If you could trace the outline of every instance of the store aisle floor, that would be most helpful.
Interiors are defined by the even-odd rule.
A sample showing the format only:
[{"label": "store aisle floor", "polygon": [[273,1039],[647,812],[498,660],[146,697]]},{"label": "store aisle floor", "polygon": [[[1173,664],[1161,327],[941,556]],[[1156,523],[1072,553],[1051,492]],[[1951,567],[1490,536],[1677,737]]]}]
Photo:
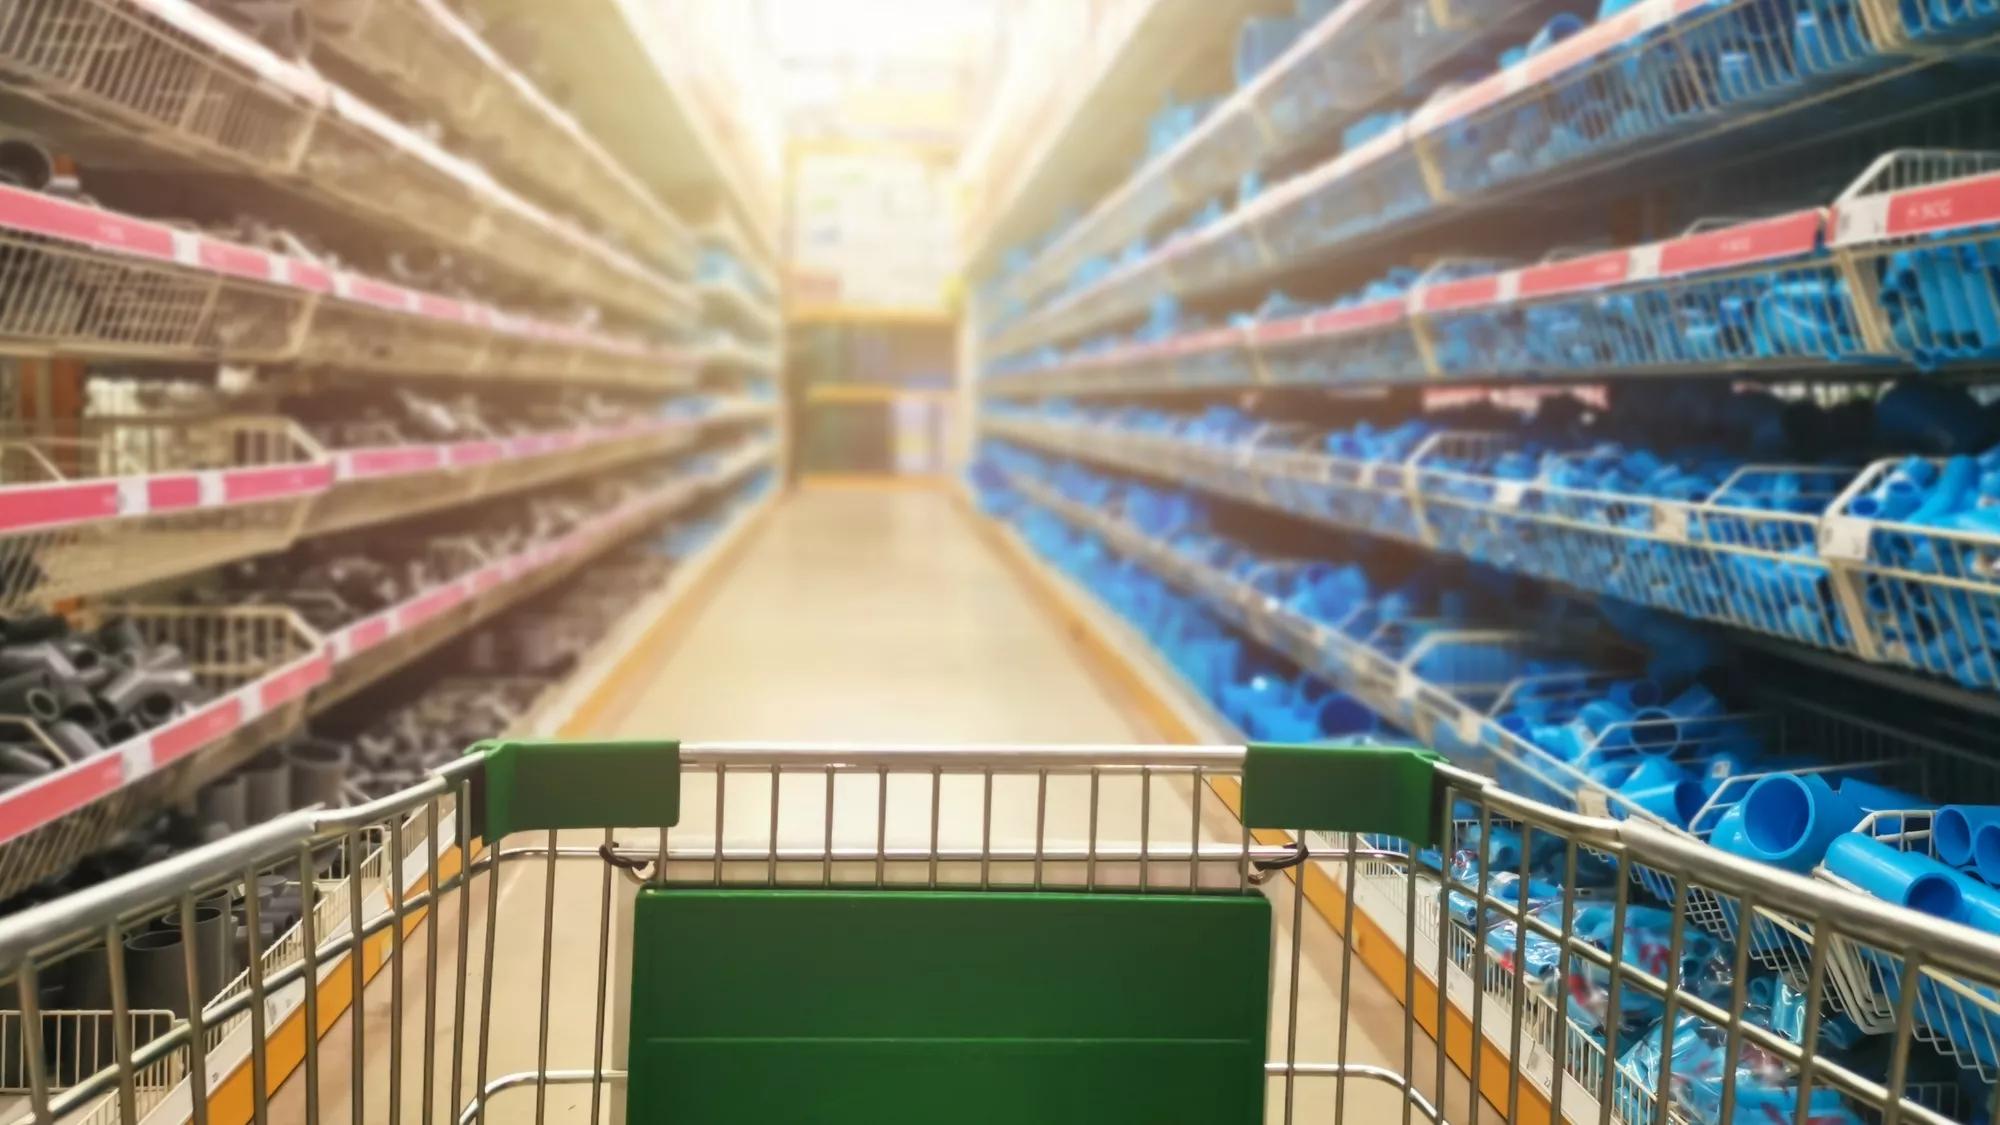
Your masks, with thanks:
[{"label": "store aisle floor", "polygon": [[[642,659],[645,674],[602,735],[700,740],[1127,743],[1159,740],[1136,706],[1093,666],[947,493],[808,490],[785,499],[675,639]],[[626,908],[606,906],[605,868],[590,854],[604,834],[565,831],[562,841],[581,854],[560,864],[553,889],[540,859],[509,866],[500,879],[489,1075],[531,1072],[540,1051],[539,988],[544,915],[554,920],[547,1063],[554,1068],[590,1068],[598,1013],[592,1008],[600,913],[614,908],[613,934]],[[891,851],[924,852],[931,834],[930,793],[917,779],[898,779],[884,812],[872,778],[844,776],[829,799],[822,774],[803,771],[785,776],[775,818],[768,775],[731,772],[721,807],[728,847],[758,854],[775,831],[782,849],[816,849],[830,835],[838,848],[871,850],[882,831]],[[1344,1024],[1351,1061],[1402,1070],[1404,1049],[1402,1008],[1365,970],[1353,972],[1348,1021],[1337,1015],[1344,950],[1322,918],[1308,910],[1302,934],[1297,1058],[1318,1063],[1335,1058]],[[1185,851],[1198,813],[1203,846],[1234,845],[1242,832],[1221,801],[1183,776],[1153,778],[1143,798],[1139,778],[1106,776],[1095,803],[1097,839],[1132,844],[1145,832],[1152,848]],[[988,812],[978,779],[960,776],[941,782],[937,836],[945,851],[978,844]],[[589,1087],[550,1086],[544,1115],[537,1114],[532,1085],[495,1099],[488,1124],[590,1121]],[[684,780],[673,850],[704,854],[718,835],[714,775],[690,773]],[[989,810],[994,844],[1034,840],[1038,791],[1033,777],[998,779]],[[1047,791],[1047,846],[1082,845],[1093,805],[1086,778],[1052,778]],[[1333,1120],[1334,1082],[1302,1080],[1288,1116],[1281,1082],[1271,1082],[1268,1122]],[[1400,1097],[1380,1082],[1353,1081],[1345,1091],[1348,1121],[1401,1121]],[[344,1018],[334,1029],[323,1080],[325,1121],[349,1120]],[[392,1098],[386,1036],[369,1035],[364,1121],[378,1121]],[[1281,882],[1272,896],[1277,933],[1273,996],[1285,996],[1296,901]],[[484,944],[486,883],[472,890],[471,950]],[[817,885],[822,868],[815,863],[780,863],[778,879]],[[407,1075],[393,1097],[415,1121],[424,1103],[417,1082]],[[1412,1050],[1421,1087],[1436,1072],[1431,1041],[1420,1035]],[[390,999],[380,978],[369,987],[370,1024],[390,1021]],[[658,846],[656,830],[619,830],[619,844],[645,852]],[[1273,1005],[1272,1050],[1282,1056],[1288,1032],[1281,1005]],[[890,881],[925,880],[922,862],[888,867]],[[405,1009],[405,1044],[427,1042],[416,1012]],[[731,863],[731,876],[763,881],[764,862]],[[422,995],[423,965],[410,962],[403,973],[409,995]],[[945,864],[939,878],[976,880],[977,866]],[[1466,1118],[1461,1082],[1447,1108],[1453,1121]],[[297,1121],[298,1100],[288,1097],[272,1120]],[[619,1026],[622,1003],[614,983],[607,1026]],[[440,1081],[432,1107],[446,1114],[449,1084]],[[447,935],[456,930],[457,902],[440,919]],[[445,1036],[429,1037],[441,1075]],[[674,876],[705,879],[706,862]],[[629,902],[632,884],[617,879],[619,902]],[[467,1022],[475,1027],[480,998],[473,996]],[[441,973],[456,971],[447,947]],[[621,1035],[605,1044],[617,1059]]]},{"label": "store aisle floor", "polygon": [[628,737],[889,741],[1025,741],[1126,742],[1154,736],[1083,663],[1059,624],[1040,608],[943,491],[808,489],[787,498],[638,697],[615,733]]}]

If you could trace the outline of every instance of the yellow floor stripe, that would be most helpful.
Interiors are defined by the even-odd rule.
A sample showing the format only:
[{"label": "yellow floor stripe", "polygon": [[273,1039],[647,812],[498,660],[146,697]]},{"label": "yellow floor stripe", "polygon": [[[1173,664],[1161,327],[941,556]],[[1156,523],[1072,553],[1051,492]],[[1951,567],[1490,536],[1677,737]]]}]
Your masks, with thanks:
[{"label": "yellow floor stripe", "polygon": [[[1177,710],[1153,691],[1148,681],[1121,648],[1072,607],[1070,597],[1053,570],[1028,554],[990,519],[977,512],[962,492],[954,494],[1008,563],[1113,681],[1133,695],[1140,710],[1166,742],[1196,743],[1200,736],[1179,717]],[[1347,901],[1343,889],[1319,867],[1307,865],[1304,896],[1326,923],[1349,943],[1356,956],[1398,1001],[1410,1005],[1404,990],[1407,960],[1389,933],[1363,911],[1354,912],[1354,933],[1344,933]],[[1495,1045],[1479,1035],[1481,1087],[1486,1099],[1504,1109],[1515,1068]],[[1448,1004],[1444,1051],[1463,1075],[1470,1071],[1474,1036],[1469,1016]],[[1429,1035],[1437,1037],[1437,987],[1419,970],[1415,975],[1415,1021]],[[1522,1085],[1517,1113],[1517,1125],[1550,1125],[1549,1103],[1538,1089]],[[1208,783],[1232,814],[1240,816],[1240,787],[1234,778],[1210,778]],[[1257,830],[1252,835],[1264,845],[1290,846],[1294,841],[1286,832]]]},{"label": "yellow floor stripe", "polygon": [[932,474],[858,473],[808,473],[801,476],[799,483],[801,488],[820,490],[876,491],[934,491],[947,487],[948,477]]}]

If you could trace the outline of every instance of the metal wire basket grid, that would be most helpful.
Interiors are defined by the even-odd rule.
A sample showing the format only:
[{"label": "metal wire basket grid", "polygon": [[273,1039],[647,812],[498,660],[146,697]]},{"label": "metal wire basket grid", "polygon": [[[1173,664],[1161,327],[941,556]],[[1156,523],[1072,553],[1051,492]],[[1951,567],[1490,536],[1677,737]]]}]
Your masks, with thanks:
[{"label": "metal wire basket grid", "polygon": [[[115,1065],[57,1089],[48,1034],[21,1038],[31,1121],[53,1121],[78,1109],[135,1118],[144,1104],[190,1109],[245,1095],[257,1115],[479,1120],[514,1110],[547,1118],[557,1098],[596,1117],[608,1100],[654,1096],[615,1055],[621,1021],[650,1026],[651,1013],[622,1005],[629,972],[651,981],[647,958],[625,936],[654,895],[736,888],[765,903],[859,892],[858,904],[896,899],[1043,898],[1061,887],[1099,891],[1070,905],[1126,889],[1168,907],[1197,885],[1225,899],[1265,893],[1291,919],[1303,918],[1313,880],[1343,889],[1328,920],[1379,927],[1400,951],[1401,995],[1413,998],[1399,1033],[1369,1047],[1339,1031],[1359,966],[1352,948],[1313,950],[1294,927],[1264,950],[1278,968],[1256,1029],[1272,1059],[1255,1070],[1282,1120],[1345,1110],[1375,1119],[1461,1117],[1478,1094],[1513,1118],[1534,1098],[1558,1118],[1638,1121],[1748,1105],[1838,1104],[1905,1121],[1944,1122],[1971,1110],[1915,1076],[1925,1042],[1899,1034],[1885,1077],[1861,1074],[1820,1042],[1830,963],[1816,944],[1801,1023],[1772,1025],[1749,945],[1714,944],[1667,903],[1644,915],[1623,869],[1640,861],[1831,937],[1855,934],[1905,957],[1906,978],[1993,985],[1992,939],[1663,835],[1645,825],[1565,814],[1497,790],[1480,778],[1392,750],[1093,747],[898,747],[698,744],[524,746],[492,746],[399,795],[339,814],[303,813],[0,923],[0,951],[25,1025],[49,1027],[40,997],[94,961],[106,965],[115,1014],[142,997],[179,998],[171,1029],[113,1033]],[[1272,761],[1421,762],[1415,794],[1436,820],[1408,842],[1382,821],[1363,829],[1248,834],[1230,813],[1265,819]],[[224,902],[259,944],[232,981],[203,1002],[204,942],[183,942],[172,964],[147,955],[161,940],[133,941],[167,918],[198,934],[205,905]],[[1717,1070],[1664,1053],[1655,1070],[1633,1060],[1652,1033],[1612,1014],[1646,1013],[1658,1027],[1696,1028],[1734,1064]],[[1527,885],[1531,854],[1579,879],[1594,864],[1616,894],[1602,905],[1569,892],[1548,903],[1509,893],[1507,875]],[[1474,1059],[1464,1077],[1431,1049],[1426,1030],[1463,1018],[1510,1063],[1503,1073]],[[563,797],[530,802],[521,788],[557,777],[616,779],[622,789],[587,785],[600,816]],[[291,1029],[332,1026],[347,997],[367,994],[372,1014],[324,1040]],[[163,1089],[138,1077],[169,1059],[179,1083]],[[671,829],[603,828],[605,820],[679,820]],[[724,959],[701,969],[728,979],[753,967]],[[1303,862],[1311,874],[1293,881],[1264,872]],[[1500,838],[1521,840],[1519,858],[1489,850]],[[1141,1101],[1125,1088],[1100,1108]],[[345,1069],[347,1054],[387,1066]]]},{"label": "metal wire basket grid", "polygon": [[64,598],[130,588],[285,546],[296,536],[309,506],[333,475],[316,445],[290,420],[254,416],[162,417],[86,419],[73,437],[29,431],[0,439],[0,465],[9,517],[0,528],[0,606],[10,609],[49,604]]},{"label": "metal wire basket grid", "polygon": [[0,28],[0,87],[78,118],[106,132],[104,148],[134,137],[174,159],[201,158],[258,174],[292,171],[318,117],[318,84],[294,86],[282,81],[281,66],[259,69],[265,53],[254,47],[238,58],[225,55],[175,22],[140,5],[110,0],[28,0],[11,6]]},{"label": "metal wire basket grid", "polygon": [[[297,727],[308,690],[327,675],[321,639],[290,611],[264,608],[101,607],[86,623],[113,616],[131,622],[151,645],[172,645],[186,658],[207,699],[164,725],[80,760],[64,760],[52,773],[0,794],[0,824],[7,840],[0,852],[0,897],[11,897],[68,870],[126,832],[136,817],[190,796],[201,785]],[[39,741],[54,747],[58,742],[44,735]]]}]

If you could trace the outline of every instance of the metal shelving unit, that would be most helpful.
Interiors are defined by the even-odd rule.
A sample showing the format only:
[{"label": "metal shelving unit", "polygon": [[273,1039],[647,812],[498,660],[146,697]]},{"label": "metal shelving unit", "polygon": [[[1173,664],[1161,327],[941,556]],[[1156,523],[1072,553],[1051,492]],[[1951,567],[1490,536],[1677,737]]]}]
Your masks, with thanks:
[{"label": "metal shelving unit", "polygon": [[[987,433],[1072,457],[1171,480],[1312,521],[1407,542],[1507,570],[1787,642],[1940,677],[1977,691],[2000,691],[1995,649],[1975,623],[2000,612],[2000,584],[1985,561],[2000,556],[2000,535],[1855,515],[1852,504],[1903,462],[1890,459],[1864,469],[1746,464],[1704,496],[1686,500],[1576,488],[1500,475],[1491,467],[1519,444],[1493,433],[1437,431],[1401,461],[1368,461],[1294,448],[1218,443],[1061,420],[989,414],[983,424]],[[1935,643],[1946,634],[1964,637],[1958,645]]]},{"label": "metal shelving unit", "polygon": [[[1533,33],[1531,19],[1544,6],[1533,0],[1516,0],[1492,6],[1461,0],[1410,8],[1385,0],[1360,0],[1336,6],[1248,82],[1229,95],[1186,136],[1113,189],[1020,272],[1004,278],[1000,296],[1026,303],[1060,286],[1064,278],[1086,259],[1113,254],[1133,239],[1143,237],[1174,216],[1236,189],[1245,170],[1271,168],[1336,140],[1341,128],[1394,101],[1404,89],[1454,58],[1505,39]],[[1422,28],[1413,27],[1413,11],[1421,12]]]},{"label": "metal shelving unit", "polygon": [[[45,192],[0,185],[0,370],[13,420],[0,446],[0,611],[62,611],[78,623],[120,612],[187,654],[207,701],[140,737],[79,758],[43,736],[57,769],[0,790],[0,899],[20,894],[108,847],[328,709],[673,516],[739,487],[774,464],[779,417],[768,387],[782,342],[773,276],[741,232],[761,211],[688,225],[680,180],[602,140],[591,113],[566,111],[473,29],[476,20],[437,0],[304,4],[319,65],[284,56],[188,0],[23,0],[0,11],[0,116],[77,167],[85,191],[60,179]],[[320,635],[288,611],[243,607],[200,587],[214,568],[351,529],[455,510],[543,485],[598,479],[681,454],[680,471],[554,538],[500,558],[466,556],[398,605]],[[534,407],[535,427],[447,441],[406,439],[390,419],[330,429],[366,443],[329,448],[268,405],[272,396],[379,395],[405,382],[416,391],[533,402],[588,387],[598,401],[590,424],[561,425],[567,407]],[[229,236],[154,215],[184,213],[175,193],[194,182],[238,211]],[[739,258],[732,285],[699,283],[700,253],[719,244]],[[118,602],[182,594],[221,608],[125,610]],[[95,401],[98,389],[142,407],[117,416]],[[351,269],[338,256],[356,249],[380,267]]]},{"label": "metal shelving unit", "polygon": [[81,438],[17,434],[3,446],[9,483],[0,484],[0,608],[13,611],[122,590],[287,548],[299,539],[455,506],[553,481],[600,472],[646,456],[688,447],[704,433],[770,418],[770,405],[747,400],[725,403],[696,415],[492,439],[325,450],[287,419],[272,417],[169,417],[91,422]]},{"label": "metal shelving unit", "polygon": [[[1766,20],[1784,23],[1753,4],[1636,4],[1466,88],[1429,100],[1401,124],[1261,193],[1213,222],[1168,239],[1142,256],[995,329],[984,343],[989,356],[1013,353],[1106,329],[1139,316],[1162,293],[1190,300],[1230,290],[1248,290],[1327,261],[1393,245],[1443,218],[1473,214],[1619,166],[1636,172],[1692,143],[1781,117],[1952,58],[1952,49],[1970,51],[1992,34],[1973,23],[1960,41],[1942,26],[1910,25],[1893,12],[1869,11],[1808,41],[1817,47],[1801,55],[1775,32],[1762,32]],[[1486,138],[1511,136],[1509,129],[1533,134],[1507,142],[1531,156],[1476,169],[1460,162],[1494,149]],[[1550,135],[1550,124],[1573,112],[1587,113],[1573,128],[1591,130],[1592,136]],[[1791,23],[1813,14],[1809,6],[1785,5]],[[1622,103],[1623,75],[1645,76]]]},{"label": "metal shelving unit", "polygon": [[573,119],[502,58],[441,0],[377,0],[360,6],[321,4],[314,7],[315,45],[391,87],[407,101],[437,115],[521,181],[532,184],[542,196],[582,210],[635,246],[643,246],[673,277],[687,277],[694,268],[693,240],[687,227]]},{"label": "metal shelving unit", "polygon": [[213,698],[184,717],[0,794],[0,898],[13,896],[123,837],[135,819],[191,795],[198,787],[293,732],[308,712],[323,709],[567,575],[607,550],[701,497],[726,491],[772,463],[775,448],[766,439],[743,446],[701,475],[682,477],[592,517],[571,531],[504,558],[474,561],[465,573],[322,637],[289,610],[268,608],[182,609],[110,606],[95,613],[132,619],[150,638],[195,656],[194,671]]},{"label": "metal shelving unit", "polygon": [[[1997,215],[1992,196],[2000,159],[1983,153],[1887,153],[1830,206],[1699,230],[1681,237],[1509,269],[1435,268],[1404,293],[1234,327],[1194,331],[1155,342],[1105,347],[1067,359],[989,378],[989,395],[1123,394],[1283,385],[1387,385],[1444,380],[1512,381],[1533,377],[1584,379],[1685,374],[1885,376],[1903,371],[1986,362],[1981,341],[1957,348],[1939,338],[1910,303],[1893,304],[1883,285],[1893,256],[1920,240],[1948,247],[1976,243]],[[1546,339],[1549,322],[1570,322],[1559,340]]]},{"label": "metal shelving unit", "polygon": [[[1129,560],[1196,599],[1234,628],[1345,693],[1423,744],[1449,749],[1455,761],[1540,799],[1592,815],[1637,819],[1689,840],[1703,840],[1765,774],[1744,772],[1721,783],[1686,827],[1663,820],[1592,774],[1598,757],[1645,735],[1643,722],[1609,727],[1575,759],[1559,758],[1529,740],[1509,718],[1519,702],[1532,697],[1559,719],[1600,697],[1605,685],[1640,673],[1640,661],[1547,630],[1386,618],[1363,606],[1341,622],[1318,621],[1283,604],[1257,579],[1289,564],[1267,559],[1250,577],[1141,529],[1117,511],[1072,500],[1037,477],[1010,473],[1006,484],[1030,503],[1099,539],[1114,556]],[[1563,1116],[1569,1120],[1652,1121],[1661,1110],[1654,1091],[1621,1068],[1614,1077],[1612,1106],[1597,1101],[1610,1060],[1599,1037],[1537,987],[1523,988],[1512,966],[1498,965],[1482,980],[1471,975],[1473,945],[1484,937],[1461,925],[1448,934],[1406,922],[1412,879],[1432,897],[1444,893],[1435,873],[1392,861],[1349,866],[1335,862],[1323,867],[1363,916],[1371,918],[1396,946],[1390,962],[1442,984],[1447,1001],[1546,1096],[1561,1077]],[[1666,873],[1635,865],[1633,882],[1671,901],[1684,901],[1694,923],[1733,944],[1741,936],[1750,960],[1804,993],[1825,963],[1828,1013],[1850,1016],[1868,1030],[1884,1030],[1901,964],[1884,964],[1862,935],[1829,935],[1818,953],[1810,926],[1760,908],[1747,934],[1741,933],[1742,903],[1736,896],[1704,887],[1678,888]],[[1997,782],[1990,760],[1940,741],[1882,726],[1852,711],[1784,698],[1783,709],[1716,716],[1717,722],[1755,730],[1823,775],[1883,777],[1918,790],[1990,791]],[[1920,984],[1932,1015],[1918,1036],[1984,1077],[1991,1072],[1983,1045],[2000,1031],[2000,1003],[1959,981],[1929,978]],[[1945,1115],[1976,1113],[1975,1096],[1952,1082],[1918,1080],[1907,1096]],[[1538,661],[1565,653],[1584,655],[1592,668],[1568,672],[1535,671]],[[1882,832],[1927,830],[1928,822],[1877,816]],[[1496,886],[1493,908],[1509,916],[1517,907]],[[1341,854],[1341,840],[1306,841],[1322,853]],[[1693,1121],[1679,1106],[1667,1106],[1664,1120]],[[1511,1018],[1517,1004],[1529,1009],[1520,1027]],[[1822,868],[1814,877],[1839,882]],[[1469,916],[1482,911],[1467,898]]]},{"label": "metal shelving unit", "polygon": [[326,365],[353,371],[572,380],[669,388],[692,373],[687,352],[597,330],[567,326],[400,285],[78,203],[0,185],[0,351],[159,361],[210,360]]},{"label": "metal shelving unit", "polygon": [[755,170],[753,161],[730,143],[722,125],[726,108],[706,104],[694,87],[684,43],[667,40],[660,32],[660,13],[636,0],[588,0],[559,8],[536,0],[474,0],[468,6],[489,26],[505,24],[532,40],[539,68],[561,78],[573,116],[628,168],[682,214],[725,214],[749,252],[743,256],[768,267],[778,254],[776,187]]},{"label": "metal shelving unit", "polygon": [[1083,193],[1110,188],[1111,162],[1127,148],[1121,138],[1136,134],[1162,89],[1170,87],[1174,77],[1207,61],[1213,69],[1218,45],[1228,43],[1242,20],[1265,7],[1254,0],[1148,0],[1135,6],[1116,48],[1100,52],[1094,68],[1066,88],[1067,95],[1053,111],[1054,126],[1028,138],[1029,153],[994,170],[996,178],[973,221],[974,231],[969,238],[971,272],[984,273],[994,265],[1004,244],[1028,238],[1044,228],[1065,205],[1089,201]]},{"label": "metal shelving unit", "polygon": [[83,156],[112,166],[153,165],[234,172],[381,227],[472,254],[519,282],[554,297],[583,292],[645,325],[674,324],[688,315],[692,298],[684,285],[516,195],[476,165],[445,150],[302,65],[285,59],[183,0],[39,0],[20,8],[0,31],[0,94],[33,125],[71,140]]},{"label": "metal shelving unit", "polygon": [[[1905,431],[1884,421],[1890,395],[1984,382],[2000,359],[2000,166],[1983,126],[1939,129],[1950,101],[1990,95],[1999,22],[1989,7],[1819,2],[1606,4],[1595,23],[1491,4],[1471,26],[1429,40],[1395,30],[1397,16],[1442,6],[1354,0],[1318,7],[1318,20],[1175,145],[1081,207],[1082,219],[1043,242],[974,255],[972,339],[981,457],[972,482],[1053,565],[1105,589],[1105,604],[1166,630],[1159,649],[1186,669],[1243,678],[1293,666],[1360,702],[1405,737],[1519,791],[1587,814],[1644,820],[1694,845],[1705,842],[1761,775],[1694,774],[1703,804],[1680,823],[1636,802],[1607,763],[1643,739],[1579,717],[1617,683],[1645,674],[1642,656],[1615,638],[1628,628],[1700,649],[1710,685],[1733,699],[1815,689],[1741,714],[1767,768],[1874,776],[1936,800],[1992,800],[1996,780],[1983,731],[2000,687],[1999,488],[1976,478],[1993,432],[1968,423],[1948,437]],[[1531,979],[1495,947],[1482,981],[1465,973],[1489,923],[1525,924],[1519,880],[1490,911],[1467,899],[1472,927],[1417,930],[1405,911],[1446,892],[1406,864],[1325,864],[1321,871],[1393,947],[1392,992],[1428,977],[1442,1035],[1449,1006],[1572,1120],[1715,1120],[1582,1023],[1575,976]],[[1816,934],[1795,920],[1639,870],[1630,901],[1681,910],[1739,960],[1872,1034],[1914,996],[1920,1045],[1951,1082],[1914,1080],[1907,1103],[1959,1121],[1990,1105],[2000,1010],[1990,995],[1923,978],[1867,949],[1866,934]],[[1521,609],[1472,608],[1500,587],[1603,605],[1573,632]],[[1368,558],[1397,575],[1342,620],[1319,620],[1314,600],[1353,597],[1341,565]],[[1313,698],[1279,670],[1273,717],[1206,685],[1273,732],[1292,730]],[[1631,452],[1676,469],[1673,486],[1604,466]],[[1959,500],[1883,504],[1952,472]],[[1893,849],[1929,853],[1927,822],[1914,835],[1860,826]],[[1980,417],[1984,390],[1936,408]],[[1490,75],[1478,55],[1509,45]]]}]

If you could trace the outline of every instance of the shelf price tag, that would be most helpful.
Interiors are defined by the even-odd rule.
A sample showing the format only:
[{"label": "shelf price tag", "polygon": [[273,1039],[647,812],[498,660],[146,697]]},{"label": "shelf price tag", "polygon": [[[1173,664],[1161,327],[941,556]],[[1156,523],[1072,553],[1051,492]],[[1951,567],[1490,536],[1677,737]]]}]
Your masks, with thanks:
[{"label": "shelf price tag", "polygon": [[1830,560],[1856,562],[1865,560],[1868,556],[1872,525],[1870,521],[1848,516],[1829,516],[1820,524],[1819,545],[1822,556]]},{"label": "shelf price tag", "polygon": [[1485,724],[1485,716],[1477,711],[1467,708],[1460,711],[1455,721],[1455,732],[1460,742],[1470,746],[1480,744],[1483,740],[1483,735]]},{"label": "shelf price tag", "polygon": [[1399,704],[1408,704],[1414,701],[1420,693],[1423,683],[1413,669],[1407,666],[1400,666],[1398,670],[1395,697]]},{"label": "shelf price tag", "polygon": [[1689,514],[1686,506],[1676,503],[1660,503],[1653,508],[1653,528],[1656,534],[1674,543],[1685,543],[1689,541]]}]

